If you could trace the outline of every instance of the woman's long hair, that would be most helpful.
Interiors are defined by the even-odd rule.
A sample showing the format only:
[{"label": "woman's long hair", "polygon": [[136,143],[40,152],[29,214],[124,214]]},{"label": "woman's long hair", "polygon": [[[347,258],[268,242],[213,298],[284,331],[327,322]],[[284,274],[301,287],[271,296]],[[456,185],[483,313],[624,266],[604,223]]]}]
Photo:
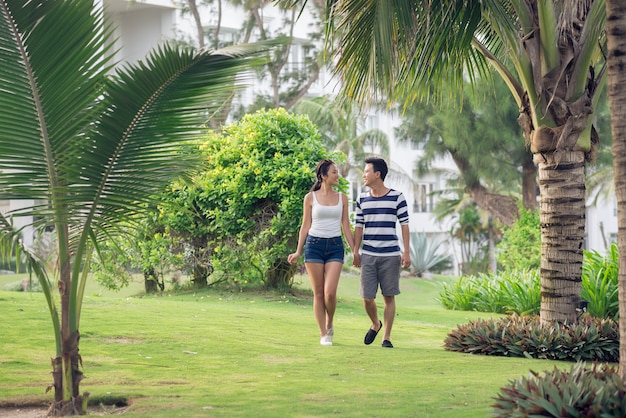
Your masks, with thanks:
[{"label": "woman's long hair", "polygon": [[328,171],[331,165],[336,164],[332,160],[328,159],[324,159],[317,164],[316,171],[316,181],[312,187],[311,192],[318,191],[321,187],[324,176],[328,175]]}]

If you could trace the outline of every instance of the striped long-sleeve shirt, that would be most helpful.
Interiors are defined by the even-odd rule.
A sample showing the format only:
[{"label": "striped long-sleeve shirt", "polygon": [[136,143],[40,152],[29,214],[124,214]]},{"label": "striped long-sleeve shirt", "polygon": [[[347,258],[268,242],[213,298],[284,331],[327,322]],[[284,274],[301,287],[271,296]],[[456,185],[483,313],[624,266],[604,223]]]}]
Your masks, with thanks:
[{"label": "striped long-sleeve shirt", "polygon": [[401,192],[391,189],[386,195],[379,197],[374,197],[368,192],[362,193],[357,200],[356,207],[355,228],[363,228],[363,245],[361,253],[370,255],[381,256],[393,256],[400,255],[401,251],[396,230],[396,221],[403,225],[410,223],[407,204],[404,196]]}]

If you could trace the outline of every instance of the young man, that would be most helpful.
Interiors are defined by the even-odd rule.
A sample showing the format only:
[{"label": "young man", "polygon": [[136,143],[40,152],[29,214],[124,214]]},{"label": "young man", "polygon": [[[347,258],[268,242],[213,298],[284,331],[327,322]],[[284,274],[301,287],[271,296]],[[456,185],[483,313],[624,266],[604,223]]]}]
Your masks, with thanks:
[{"label": "young man", "polygon": [[[382,346],[392,349],[391,332],[396,311],[395,296],[400,294],[399,281],[401,267],[407,268],[411,265],[409,244],[410,240],[408,206],[402,193],[385,186],[384,181],[388,171],[387,163],[381,158],[372,157],[365,160],[366,165],[363,175],[364,185],[369,187],[369,191],[361,194],[357,201],[354,238],[354,266],[361,267],[361,287],[360,294],[364,301],[365,310],[372,323],[364,338],[366,346],[372,343],[385,323]],[[379,285],[384,299],[384,324],[378,317],[378,312],[375,298]],[[396,222],[400,222],[403,245],[402,252],[396,231]]]}]

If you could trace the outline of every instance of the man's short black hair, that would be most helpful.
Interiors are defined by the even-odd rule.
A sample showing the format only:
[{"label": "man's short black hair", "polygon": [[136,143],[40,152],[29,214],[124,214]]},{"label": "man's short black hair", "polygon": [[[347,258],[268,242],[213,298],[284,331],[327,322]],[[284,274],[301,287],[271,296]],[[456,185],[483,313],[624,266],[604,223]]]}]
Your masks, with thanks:
[{"label": "man's short black hair", "polygon": [[369,157],[365,159],[365,163],[368,164],[372,164],[375,173],[376,172],[380,172],[381,174],[381,179],[384,181],[388,172],[388,168],[387,164],[383,158],[377,157]]}]

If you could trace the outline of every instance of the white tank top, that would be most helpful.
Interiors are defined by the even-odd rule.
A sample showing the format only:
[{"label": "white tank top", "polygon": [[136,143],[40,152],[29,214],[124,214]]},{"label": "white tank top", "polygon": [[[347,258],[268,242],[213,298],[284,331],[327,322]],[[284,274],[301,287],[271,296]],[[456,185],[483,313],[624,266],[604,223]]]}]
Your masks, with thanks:
[{"label": "white tank top", "polygon": [[328,206],[319,204],[316,197],[316,193],[312,192],[313,197],[312,210],[312,223],[309,231],[309,235],[321,238],[329,238],[341,236],[341,223],[343,204],[341,193],[338,194],[339,197],[337,205]]}]

